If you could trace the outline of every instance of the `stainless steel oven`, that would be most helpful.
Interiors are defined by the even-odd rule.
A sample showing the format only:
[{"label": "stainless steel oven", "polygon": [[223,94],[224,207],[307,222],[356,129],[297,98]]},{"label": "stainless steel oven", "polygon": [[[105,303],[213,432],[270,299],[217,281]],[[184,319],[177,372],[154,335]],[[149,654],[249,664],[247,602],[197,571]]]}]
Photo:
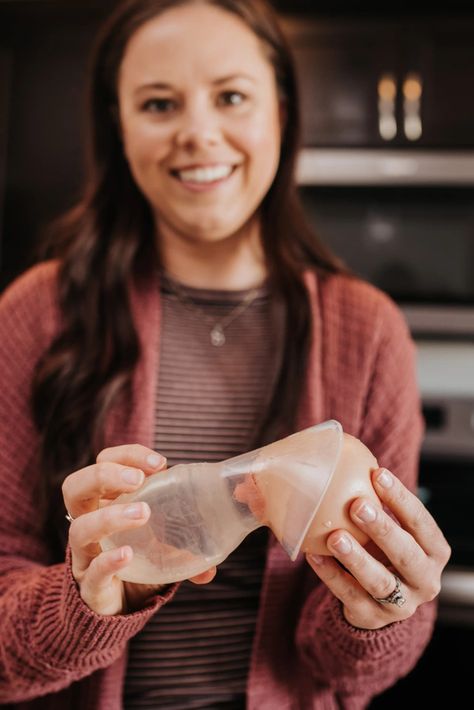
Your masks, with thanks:
[{"label": "stainless steel oven", "polygon": [[440,623],[474,628],[474,229],[474,152],[406,150],[363,150],[306,148],[300,155],[299,184],[307,215],[321,237],[353,270],[391,295],[403,310],[417,345],[419,382],[426,424],[426,430],[420,462],[420,495],[439,523],[452,547],[452,558],[444,574],[439,609]]},{"label": "stainless steel oven", "polygon": [[299,166],[300,190],[308,216],[322,238],[354,271],[389,293],[401,306],[414,333],[421,336],[474,337],[474,153],[411,150],[342,150],[306,149],[301,154]]}]

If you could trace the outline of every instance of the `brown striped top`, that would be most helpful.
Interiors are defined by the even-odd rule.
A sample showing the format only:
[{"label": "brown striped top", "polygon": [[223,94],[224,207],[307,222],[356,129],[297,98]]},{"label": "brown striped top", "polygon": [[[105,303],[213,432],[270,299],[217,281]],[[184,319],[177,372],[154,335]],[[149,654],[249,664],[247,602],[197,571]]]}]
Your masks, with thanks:
[{"label": "brown striped top", "polygon": [[[250,449],[262,418],[267,409],[279,367],[281,323],[275,313],[267,284],[259,288],[252,303],[224,328],[225,344],[219,347],[211,344],[210,333],[213,324],[230,319],[249,292],[204,290],[180,286],[168,277],[161,285],[163,315],[159,373],[156,403],[155,448],[167,456],[169,466],[177,463],[222,460]],[[182,584],[173,601],[150,620],[141,633],[131,640],[124,695],[125,707],[129,709],[158,708],[162,710],[200,708],[244,708],[249,662],[256,620],[267,541],[267,529],[261,529],[251,534],[219,567],[215,580],[208,585]]]}]

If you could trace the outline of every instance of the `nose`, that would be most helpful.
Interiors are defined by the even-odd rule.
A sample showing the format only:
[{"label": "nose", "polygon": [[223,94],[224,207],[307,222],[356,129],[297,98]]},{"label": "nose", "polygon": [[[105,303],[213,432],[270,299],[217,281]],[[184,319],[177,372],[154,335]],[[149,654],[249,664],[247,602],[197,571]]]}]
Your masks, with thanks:
[{"label": "nose", "polygon": [[200,149],[218,144],[221,138],[221,131],[218,118],[212,111],[201,107],[193,110],[186,111],[183,115],[175,137],[176,145],[189,151],[194,152]]}]

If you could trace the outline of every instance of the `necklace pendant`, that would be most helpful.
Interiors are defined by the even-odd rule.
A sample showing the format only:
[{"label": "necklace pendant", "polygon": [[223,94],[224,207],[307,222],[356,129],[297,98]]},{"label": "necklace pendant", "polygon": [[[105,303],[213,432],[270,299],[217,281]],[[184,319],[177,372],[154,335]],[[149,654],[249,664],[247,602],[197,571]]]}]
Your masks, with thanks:
[{"label": "necklace pendant", "polygon": [[226,340],[224,333],[220,325],[215,325],[212,329],[210,333],[210,338],[212,345],[216,347],[220,347],[225,344]]}]

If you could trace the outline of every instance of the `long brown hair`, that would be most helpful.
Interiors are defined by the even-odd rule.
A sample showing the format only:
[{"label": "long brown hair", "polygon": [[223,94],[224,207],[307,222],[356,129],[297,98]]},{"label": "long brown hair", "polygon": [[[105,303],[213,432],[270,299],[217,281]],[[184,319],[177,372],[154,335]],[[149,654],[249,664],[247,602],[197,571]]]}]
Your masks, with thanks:
[{"label": "long brown hair", "polygon": [[[93,462],[104,441],[104,421],[112,403],[130,387],[132,374],[140,354],[129,302],[129,286],[132,279],[145,275],[149,264],[157,264],[151,210],[133,180],[124,157],[116,120],[118,70],[129,39],[142,24],[167,10],[197,0],[128,0],[118,6],[100,31],[92,57],[88,94],[87,162],[84,194],[79,204],[55,225],[53,245],[46,254],[60,259],[59,296],[63,328],[38,366],[33,389],[34,414],[42,440],[41,461],[49,506],[61,513],[59,489],[63,479],[69,472]],[[261,206],[263,243],[273,288],[284,298],[290,328],[286,328],[283,363],[274,398],[258,438],[263,442],[293,428],[311,336],[309,301],[302,279],[303,268],[314,267],[322,277],[342,270],[341,265],[319,241],[307,224],[298,196],[294,176],[295,161],[299,144],[299,113],[296,79],[290,51],[278,25],[274,11],[265,0],[198,0],[224,9],[240,17],[261,40],[262,46],[274,68],[278,87],[286,108],[279,166],[273,183]]]}]

